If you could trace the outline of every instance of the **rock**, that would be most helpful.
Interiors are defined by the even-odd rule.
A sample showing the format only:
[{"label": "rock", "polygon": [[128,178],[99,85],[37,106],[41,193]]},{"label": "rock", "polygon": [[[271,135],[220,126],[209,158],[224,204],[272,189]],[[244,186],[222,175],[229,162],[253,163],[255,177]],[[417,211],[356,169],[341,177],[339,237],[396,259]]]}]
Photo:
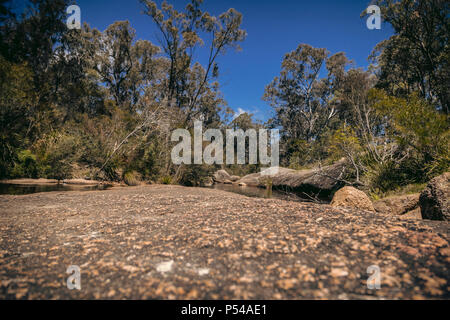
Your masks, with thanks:
[{"label": "rock", "polygon": [[345,178],[345,175],[347,163],[346,159],[342,159],[337,162],[331,165],[320,168],[316,168],[311,170],[306,170],[302,180],[298,181],[294,180],[291,184],[295,189],[301,186],[308,187],[330,193],[338,189],[342,186],[342,182],[340,182],[340,179]]},{"label": "rock", "polygon": [[389,197],[375,202],[372,204],[377,212],[387,214],[400,216],[400,219],[405,220],[413,219],[416,220],[422,220],[422,216],[421,211],[419,204],[419,198],[420,194],[408,194],[410,195],[405,195]]},{"label": "rock", "polygon": [[246,187],[247,186],[244,182],[240,182],[237,184],[241,187]]},{"label": "rock", "polygon": [[[277,173],[272,176],[272,187],[275,189],[289,190],[300,195],[305,194],[322,199],[330,200],[332,194],[342,186],[342,183],[340,179],[345,178],[346,168],[347,163],[345,159],[341,159],[341,160],[332,165],[319,168],[300,170],[296,170],[279,167]],[[265,187],[267,176],[262,176],[261,173],[255,173],[242,177],[236,184],[243,183],[248,186],[259,187]]]},{"label": "rock", "polygon": [[417,208],[411,211],[407,212],[407,213],[400,216],[400,219],[407,220],[411,219],[416,220],[422,220],[422,216],[420,207]]},{"label": "rock", "polygon": [[224,170],[220,170],[213,174],[213,180],[218,183],[231,184],[240,180],[240,177],[235,175],[231,176],[227,171]]},{"label": "rock", "polygon": [[431,180],[424,191],[420,194],[420,198],[419,200],[423,219],[447,221],[450,220],[450,203],[449,199],[450,195],[450,172],[448,172]]},{"label": "rock", "polygon": [[375,210],[371,201],[365,193],[353,187],[344,187],[335,193],[330,206],[337,207],[347,207],[360,209],[370,211],[375,211]]},{"label": "rock", "polygon": [[231,176],[229,180],[233,182],[235,182],[241,179],[240,178],[239,176],[232,175],[234,176]]},{"label": "rock", "polygon": [[261,174],[259,173],[255,173],[253,174],[247,175],[243,177],[238,181],[237,180],[237,184],[244,184],[247,186],[255,187],[259,187],[260,185],[259,179],[261,178]]},{"label": "rock", "polygon": [[415,194],[406,195],[398,196],[394,196],[379,200],[373,203],[374,208],[377,212],[395,215],[403,215],[409,212],[414,210],[419,207],[419,198],[420,194]]},{"label": "rock", "polygon": [[65,179],[64,182],[65,184],[76,185],[95,185],[103,183],[101,182],[103,181],[99,181],[87,179]]},{"label": "rock", "polygon": [[160,263],[156,266],[156,270],[161,273],[166,273],[171,271],[173,266],[174,262],[175,261],[171,260],[169,261],[168,261]]},{"label": "rock", "polygon": [[213,178],[215,182],[220,183],[224,183],[225,180],[230,180],[231,176],[229,175],[227,171],[223,170],[218,170],[218,171],[214,173]]},{"label": "rock", "polygon": [[202,269],[198,269],[198,274],[199,276],[203,276],[209,274],[210,270],[207,268],[200,268]]}]

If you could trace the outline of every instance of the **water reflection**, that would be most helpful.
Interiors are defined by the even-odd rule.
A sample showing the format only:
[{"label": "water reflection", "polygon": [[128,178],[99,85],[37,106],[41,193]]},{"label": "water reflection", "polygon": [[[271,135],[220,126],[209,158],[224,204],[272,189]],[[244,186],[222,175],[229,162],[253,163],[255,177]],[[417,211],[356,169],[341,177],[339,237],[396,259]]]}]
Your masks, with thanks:
[{"label": "water reflection", "polygon": [[276,190],[268,189],[253,187],[242,187],[235,185],[220,184],[216,184],[211,188],[224,191],[231,192],[243,195],[250,197],[265,198],[269,198],[285,200],[294,201],[305,201],[309,200],[300,197],[292,193],[287,193]]},{"label": "water reflection", "polygon": [[110,185],[79,185],[57,184],[12,184],[0,183],[0,194],[19,195],[31,194],[40,192],[63,191],[86,191],[101,190],[105,190],[111,187]]}]

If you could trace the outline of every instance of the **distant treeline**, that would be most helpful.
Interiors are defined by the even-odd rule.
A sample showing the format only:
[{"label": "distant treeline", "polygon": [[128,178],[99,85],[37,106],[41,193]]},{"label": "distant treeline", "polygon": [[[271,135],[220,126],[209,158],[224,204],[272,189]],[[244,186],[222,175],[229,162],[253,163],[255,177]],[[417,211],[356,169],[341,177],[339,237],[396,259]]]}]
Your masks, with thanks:
[{"label": "distant treeline", "polygon": [[[345,156],[348,160],[350,172],[345,181],[363,186],[378,195],[410,184],[420,184],[447,170],[449,166],[449,116],[450,52],[448,41],[450,30],[448,0],[399,1],[378,1],[384,20],[392,25],[396,34],[376,46],[370,56],[372,63],[368,70],[353,68],[344,53],[332,54],[325,49],[302,44],[284,56],[279,76],[266,86],[264,98],[274,109],[274,117],[264,124],[253,121],[251,114],[236,115],[227,105],[220,91],[218,58],[245,40],[246,32],[241,29],[242,15],[233,8],[215,17],[201,8],[202,0],[191,0],[182,12],[165,2],[159,6],[153,1],[141,0],[143,11],[159,31],[158,44],[136,39],[135,31],[128,21],[116,21],[102,32],[85,23],[80,30],[67,28],[65,10],[73,2],[62,0],[30,0],[22,14],[11,11],[11,1],[0,0],[0,178],[39,177],[63,179],[75,176],[135,183],[140,180],[201,186],[217,167],[208,165],[176,166],[171,161],[171,132],[178,128],[192,129],[194,120],[202,120],[205,128],[279,128],[281,133],[281,166],[298,168],[330,163]],[[237,166],[227,168],[239,175],[255,172],[259,169],[257,165]],[[208,61],[202,64],[194,60],[193,52],[205,50]]]}]

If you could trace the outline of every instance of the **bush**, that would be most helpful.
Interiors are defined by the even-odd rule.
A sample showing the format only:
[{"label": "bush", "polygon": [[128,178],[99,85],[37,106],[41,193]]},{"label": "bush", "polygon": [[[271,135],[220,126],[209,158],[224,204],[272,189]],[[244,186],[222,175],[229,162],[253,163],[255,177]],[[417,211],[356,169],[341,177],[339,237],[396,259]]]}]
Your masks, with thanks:
[{"label": "bush", "polygon": [[170,176],[165,176],[161,178],[161,184],[168,185],[172,184],[172,177]]},{"label": "bush", "polygon": [[363,150],[360,142],[354,131],[351,127],[346,126],[342,126],[334,132],[330,139],[330,144],[329,151],[331,155],[330,157],[336,161],[343,157],[347,159],[349,164],[351,164],[351,168],[354,172],[353,176],[356,176],[356,182],[360,183],[360,179],[364,169],[361,161],[361,157],[363,154]]},{"label": "bush", "polygon": [[140,185],[140,174],[133,170],[131,171],[126,171],[123,176],[123,179],[125,183],[129,186],[136,186]]},{"label": "bush", "polygon": [[380,172],[379,179],[390,181],[392,185],[383,188],[394,188],[397,180],[397,186],[413,183],[423,183],[448,170],[450,162],[449,152],[450,144],[449,116],[437,111],[426,101],[414,93],[406,98],[399,98],[387,96],[383,91],[371,90],[369,97],[379,115],[386,120],[385,135],[398,145],[398,150],[384,166]]},{"label": "bush", "polygon": [[76,154],[79,149],[79,143],[75,137],[66,133],[55,133],[45,136],[42,140],[38,142],[36,147],[39,152],[38,160],[43,167],[44,175],[48,178],[60,180],[68,179],[72,177],[72,163],[77,160]]},{"label": "bush", "polygon": [[212,176],[214,172],[214,167],[210,165],[203,164],[201,165],[194,165],[184,166],[181,170],[180,184],[185,186],[196,187],[204,185],[208,178]]},{"label": "bush", "polygon": [[421,183],[419,184],[410,184],[400,187],[384,192],[379,189],[377,189],[369,191],[369,195],[372,199],[374,201],[393,196],[406,195],[411,194],[420,193],[426,188],[427,184],[428,183]]},{"label": "bush", "polygon": [[23,150],[17,153],[17,160],[14,164],[11,174],[13,178],[38,178],[38,165],[36,159],[36,155],[32,154],[30,150]]},{"label": "bush", "polygon": [[127,156],[127,166],[138,172],[142,176],[143,180],[148,181],[157,181],[161,172],[163,169],[164,158],[161,155],[162,151],[160,146],[157,141],[150,141],[150,143],[142,143],[140,147],[136,149],[133,153]]}]

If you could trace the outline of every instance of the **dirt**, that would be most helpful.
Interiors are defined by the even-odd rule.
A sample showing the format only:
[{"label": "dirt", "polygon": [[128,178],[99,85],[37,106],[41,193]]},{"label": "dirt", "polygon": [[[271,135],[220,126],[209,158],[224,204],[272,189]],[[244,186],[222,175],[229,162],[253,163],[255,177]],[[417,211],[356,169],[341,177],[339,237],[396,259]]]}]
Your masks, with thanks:
[{"label": "dirt", "polygon": [[[218,190],[155,185],[88,192],[53,192],[19,196],[0,196],[0,299],[301,299],[450,299],[450,272],[449,222],[402,220],[398,216],[351,209],[333,208],[327,205],[293,202],[274,199],[257,199]],[[68,276],[66,269],[72,265],[80,266],[81,273],[81,290],[69,290],[66,283]],[[381,273],[381,288],[377,290],[367,288],[368,268],[377,265]]]}]

